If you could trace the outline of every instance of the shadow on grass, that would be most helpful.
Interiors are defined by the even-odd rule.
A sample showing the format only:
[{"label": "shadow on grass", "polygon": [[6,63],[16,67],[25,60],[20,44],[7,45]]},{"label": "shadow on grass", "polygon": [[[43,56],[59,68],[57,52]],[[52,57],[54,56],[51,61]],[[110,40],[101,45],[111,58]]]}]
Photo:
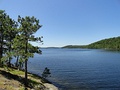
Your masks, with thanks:
[{"label": "shadow on grass", "polygon": [[41,83],[48,83],[53,84],[51,82],[44,78],[43,78],[40,76],[36,74],[28,73],[32,75],[31,77],[39,79],[43,82]]},{"label": "shadow on grass", "polygon": [[[20,83],[24,85],[25,78],[21,77],[22,76],[15,75],[5,71],[1,70],[0,69],[0,74],[4,76],[6,78],[10,80],[14,79],[15,80],[19,81]],[[28,79],[28,87],[31,88],[35,88],[35,86],[39,86],[39,88],[42,88],[40,90],[44,89],[42,90],[44,90],[45,87],[43,87],[45,86],[40,83],[30,79]],[[36,75],[31,75],[35,78],[38,77],[36,78],[40,79],[40,77]],[[27,90],[26,86],[25,89],[26,90]]]}]

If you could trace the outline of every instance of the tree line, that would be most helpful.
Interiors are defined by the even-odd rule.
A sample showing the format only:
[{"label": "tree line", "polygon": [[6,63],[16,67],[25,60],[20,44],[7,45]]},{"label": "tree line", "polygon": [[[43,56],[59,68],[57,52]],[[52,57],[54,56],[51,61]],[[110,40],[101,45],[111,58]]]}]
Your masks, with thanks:
[{"label": "tree line", "polygon": [[105,49],[109,50],[120,51],[120,37],[114,37],[112,38],[104,39],[90,44],[88,45],[71,45],[65,46],[62,48],[83,48],[96,49]]},{"label": "tree line", "polygon": [[34,53],[38,53],[41,54],[41,50],[38,48],[40,47],[34,46],[30,43],[32,42],[36,42],[41,43],[42,41],[42,37],[35,37],[35,35],[34,34],[40,29],[42,25],[39,24],[39,20],[34,17],[35,16],[29,17],[31,16],[21,17],[19,14],[17,21],[16,21],[9,16],[5,11],[1,10],[0,11],[0,67],[6,66],[9,67],[12,65],[11,62],[11,61],[14,57],[16,58],[15,67],[20,68],[22,68],[24,63],[25,69],[25,86],[29,85],[28,84],[27,79],[27,62],[30,57],[34,57]]},{"label": "tree line", "polygon": [[112,38],[104,39],[94,43],[88,45],[87,47],[90,48],[100,49],[104,49],[111,50],[120,51],[120,37],[114,37]]}]

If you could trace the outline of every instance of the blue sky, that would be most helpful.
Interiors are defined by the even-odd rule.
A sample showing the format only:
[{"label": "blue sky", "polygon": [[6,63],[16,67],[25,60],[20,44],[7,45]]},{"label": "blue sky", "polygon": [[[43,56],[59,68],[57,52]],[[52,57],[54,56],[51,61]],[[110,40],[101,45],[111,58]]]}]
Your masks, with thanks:
[{"label": "blue sky", "polygon": [[120,0],[0,0],[0,8],[1,10],[5,10],[7,14],[9,14],[13,19],[17,20],[18,15],[21,15],[22,17],[27,16],[34,16],[38,19],[40,20],[40,24],[44,26],[43,27],[39,29],[39,31],[34,35],[38,36],[42,36],[44,37],[43,39],[44,43],[43,45],[34,43],[36,45],[38,45],[42,47],[50,47],[55,46],[59,47],[67,45],[84,45],[89,44],[96,41],[107,38],[120,36]]}]

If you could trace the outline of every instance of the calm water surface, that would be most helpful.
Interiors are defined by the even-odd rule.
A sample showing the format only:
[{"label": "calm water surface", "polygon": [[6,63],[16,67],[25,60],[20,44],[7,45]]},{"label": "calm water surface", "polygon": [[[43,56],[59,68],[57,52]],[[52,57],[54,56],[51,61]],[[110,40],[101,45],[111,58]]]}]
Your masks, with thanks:
[{"label": "calm water surface", "polygon": [[43,68],[48,67],[51,71],[51,77],[49,78],[47,78],[57,86],[59,87],[59,90],[120,90],[120,52],[114,52],[101,50],[89,49],[41,49],[43,53],[42,55],[35,54],[35,56],[34,58],[29,60],[28,65],[28,69],[29,71],[39,75],[41,75],[41,72],[45,69]]}]

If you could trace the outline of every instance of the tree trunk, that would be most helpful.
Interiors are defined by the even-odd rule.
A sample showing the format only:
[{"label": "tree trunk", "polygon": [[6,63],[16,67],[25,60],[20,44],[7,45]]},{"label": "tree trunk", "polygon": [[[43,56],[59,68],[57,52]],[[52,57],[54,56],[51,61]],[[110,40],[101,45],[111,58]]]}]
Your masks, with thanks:
[{"label": "tree trunk", "polygon": [[2,59],[1,61],[2,55],[2,48],[0,46],[0,66],[2,66]]},{"label": "tree trunk", "polygon": [[15,67],[17,67],[18,68],[19,63],[18,65],[19,56],[17,56],[16,63],[15,62]]},{"label": "tree trunk", "polygon": [[[13,58],[9,57],[8,60],[8,66],[11,67],[11,59]],[[11,50],[11,45],[10,43],[8,50],[9,48],[8,52],[9,51],[10,54]],[[11,42],[11,38],[10,41],[8,42]]]},{"label": "tree trunk", "polygon": [[[27,58],[26,58],[26,60],[25,60],[25,87],[27,87],[28,86],[28,80],[27,80],[27,61],[28,61]],[[28,45],[28,39],[26,38],[26,48],[25,48],[25,54],[27,54],[27,49],[28,49],[28,46],[27,45]],[[26,57],[28,57],[26,56]]]},{"label": "tree trunk", "polygon": [[0,47],[0,66],[3,66],[3,61],[1,59],[2,59],[3,51],[3,36],[1,34],[1,36],[0,45],[1,43]]},{"label": "tree trunk", "polygon": [[25,60],[25,87],[29,86],[28,85],[27,76],[27,60]]}]

